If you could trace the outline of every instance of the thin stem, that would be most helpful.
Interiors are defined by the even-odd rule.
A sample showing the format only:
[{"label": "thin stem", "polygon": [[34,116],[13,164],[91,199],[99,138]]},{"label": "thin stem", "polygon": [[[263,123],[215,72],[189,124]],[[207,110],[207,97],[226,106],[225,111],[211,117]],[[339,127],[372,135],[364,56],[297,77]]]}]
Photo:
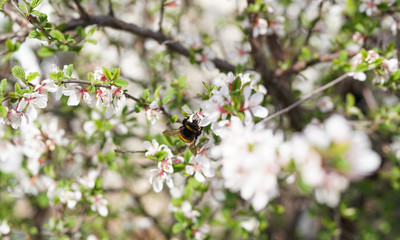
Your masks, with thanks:
[{"label": "thin stem", "polygon": [[109,16],[114,16],[113,5],[112,4],[112,0],[109,0]]},{"label": "thin stem", "polygon": [[159,32],[162,33],[162,27],[164,11],[164,0],[160,0],[160,15],[159,28]]},{"label": "thin stem", "polygon": [[147,151],[143,150],[139,151],[128,150],[114,149],[114,152],[125,154],[128,153],[144,153]]},{"label": "thin stem", "polygon": [[314,90],[310,93],[306,95],[305,96],[294,103],[283,109],[273,114],[259,122],[260,123],[265,123],[279,116],[288,112],[305,101],[313,97],[317,94],[331,87],[344,80],[348,78],[348,74],[346,73],[341,76],[326,84],[321,87]]}]

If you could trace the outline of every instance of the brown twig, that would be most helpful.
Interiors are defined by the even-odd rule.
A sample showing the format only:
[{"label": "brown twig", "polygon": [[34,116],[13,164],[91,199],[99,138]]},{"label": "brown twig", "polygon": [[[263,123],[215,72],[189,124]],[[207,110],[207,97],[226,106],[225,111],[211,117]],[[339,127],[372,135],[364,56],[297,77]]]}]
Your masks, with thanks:
[{"label": "brown twig", "polygon": [[79,0],[74,0],[74,2],[76,5],[80,14],[81,18],[87,18],[89,16],[82,6],[81,5]]},{"label": "brown twig", "polygon": [[[254,61],[254,69],[261,74],[264,86],[267,88],[268,92],[271,96],[274,104],[280,108],[284,108],[293,104],[296,100],[286,80],[287,76],[283,76],[280,78],[274,77],[273,67],[267,65],[267,60],[264,51],[262,38],[260,37],[255,38],[251,33],[256,23],[258,17],[258,13],[249,13],[250,29],[248,30],[249,34],[249,41],[251,45],[251,55]],[[300,107],[297,107],[295,110],[288,113],[291,125],[294,129],[299,130],[302,128],[303,116],[304,113]],[[270,43],[278,44],[276,36],[274,41],[270,40],[269,44]],[[281,49],[272,55],[283,54]],[[248,5],[253,4],[255,0],[248,0]],[[274,56],[275,59],[279,59],[279,56]],[[270,49],[274,48],[271,44]]]},{"label": "brown twig", "polygon": [[125,154],[128,153],[144,153],[147,151],[143,150],[139,151],[128,150],[114,149],[114,152]]},{"label": "brown twig", "polygon": [[164,0],[160,0],[160,15],[159,26],[159,30],[158,30],[161,34],[162,32],[162,27],[164,11],[165,7],[164,2]]},{"label": "brown twig", "polygon": [[[80,26],[85,27],[90,25],[94,25],[106,27],[110,27],[114,29],[119,30],[126,31],[139,36],[143,38],[149,38],[154,40],[161,44],[164,44],[170,50],[178,53],[184,56],[188,57],[191,55],[190,51],[178,42],[160,32],[156,32],[149,29],[143,28],[131,23],[127,23],[112,16],[90,16],[85,19],[82,18],[73,20],[65,24],[62,31],[69,31],[74,29]],[[216,67],[220,70],[224,72],[235,72],[235,66],[227,62],[217,58],[216,57],[213,61]]]},{"label": "brown twig", "polygon": [[[298,61],[288,68],[283,70],[281,69],[276,70],[274,74],[274,77],[280,77],[284,75],[287,75],[301,72],[303,70],[313,65],[324,62],[329,62],[340,57],[340,53],[336,52],[336,53],[327,54],[311,60],[309,61]],[[348,57],[352,57],[356,55],[359,51],[348,51],[347,53]]]},{"label": "brown twig", "polygon": [[110,16],[114,16],[113,5],[112,4],[112,0],[109,0],[109,11],[108,15]]}]

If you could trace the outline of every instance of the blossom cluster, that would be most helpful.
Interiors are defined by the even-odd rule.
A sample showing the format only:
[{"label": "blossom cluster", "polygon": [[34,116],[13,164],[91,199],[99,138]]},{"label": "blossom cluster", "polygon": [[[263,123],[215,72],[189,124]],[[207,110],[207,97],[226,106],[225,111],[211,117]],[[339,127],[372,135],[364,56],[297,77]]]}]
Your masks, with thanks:
[{"label": "blossom cluster", "polygon": [[[266,89],[257,85],[259,80],[258,76],[250,73],[240,74],[235,75],[229,72],[227,75],[222,75],[214,80],[214,85],[218,88],[210,91],[210,97],[200,104],[202,118],[199,124],[201,126],[206,126],[212,123],[211,128],[215,132],[221,123],[216,121],[221,120],[225,120],[228,116],[228,114],[243,114],[247,120],[251,120],[253,116],[256,117],[263,118],[268,115],[268,110],[264,107],[260,105],[262,102],[266,93]],[[242,93],[243,97],[238,97],[238,93]]]},{"label": "blossom cluster", "polygon": [[334,207],[339,203],[340,195],[348,186],[351,181],[360,179],[376,171],[380,165],[381,161],[380,157],[376,152],[371,149],[371,144],[367,135],[361,131],[354,131],[344,117],[339,115],[333,115],[323,123],[311,123],[304,129],[303,133],[294,135],[291,139],[284,144],[281,152],[281,157],[289,163],[291,159],[295,163],[298,175],[305,184],[315,189],[315,195],[318,202]]},{"label": "blossom cluster", "polygon": [[373,50],[366,51],[362,50],[361,52],[357,54],[352,58],[350,62],[352,69],[352,71],[348,74],[355,79],[362,81],[365,81],[367,77],[364,71],[370,70],[374,69],[375,76],[373,82],[381,84],[385,84],[395,72],[398,72],[399,68],[398,58],[393,58],[387,59],[382,57],[377,53]]},{"label": "blossom cluster", "polygon": [[[58,120],[56,117],[43,115],[39,119],[42,123],[41,128],[36,127],[34,123],[26,124],[24,121],[20,126],[20,130],[19,135],[13,136],[9,139],[0,143],[0,149],[2,153],[0,156],[0,170],[6,173],[16,173],[21,167],[22,161],[24,157],[27,159],[27,168],[34,176],[39,172],[40,166],[46,159],[45,154],[54,150],[56,146],[65,146],[69,141],[64,137],[65,133],[64,129],[59,128]],[[5,126],[0,123],[0,136],[2,139],[5,134]]]},{"label": "blossom cluster", "polygon": [[[35,73],[35,79],[29,81],[25,79],[25,75],[21,69],[23,75],[18,77],[24,80],[26,87],[22,90],[18,83],[15,87],[16,91],[12,97],[17,100],[9,103],[9,107],[4,100],[3,105],[7,112],[4,119],[0,118],[1,121],[15,129],[19,128],[23,119],[28,124],[36,119],[38,115],[38,109],[42,109],[47,107],[48,99],[48,93],[55,93],[55,99],[60,100],[63,95],[68,97],[67,105],[72,106],[76,106],[80,103],[82,99],[91,107],[93,107],[93,101],[90,93],[89,88],[85,88],[75,83],[62,82],[63,78],[72,79],[72,69],[65,65],[63,71],[55,72],[51,73],[52,78],[58,79],[56,81],[53,79],[46,79],[42,81],[39,80],[39,74]],[[95,106],[100,109],[106,108],[105,115],[107,119],[112,117],[118,107],[124,104],[126,98],[121,88],[115,85],[110,85],[110,81],[98,68],[93,75],[93,81],[104,86],[97,89],[95,97],[96,101]],[[58,80],[59,72],[63,76]],[[32,72],[28,77],[33,74]]]}]

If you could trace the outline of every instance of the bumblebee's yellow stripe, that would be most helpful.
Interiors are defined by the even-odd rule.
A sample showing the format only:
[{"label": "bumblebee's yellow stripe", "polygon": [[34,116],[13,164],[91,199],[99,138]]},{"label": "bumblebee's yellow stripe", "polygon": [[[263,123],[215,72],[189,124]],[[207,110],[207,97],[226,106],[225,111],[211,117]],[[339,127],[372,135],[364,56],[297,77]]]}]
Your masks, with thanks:
[{"label": "bumblebee's yellow stripe", "polygon": [[196,130],[192,129],[188,124],[185,124],[186,129],[187,128],[194,133],[196,133]]},{"label": "bumblebee's yellow stripe", "polygon": [[184,142],[189,143],[193,141],[185,138],[181,135],[180,131],[179,130],[178,135],[180,138],[180,140],[181,138]]}]

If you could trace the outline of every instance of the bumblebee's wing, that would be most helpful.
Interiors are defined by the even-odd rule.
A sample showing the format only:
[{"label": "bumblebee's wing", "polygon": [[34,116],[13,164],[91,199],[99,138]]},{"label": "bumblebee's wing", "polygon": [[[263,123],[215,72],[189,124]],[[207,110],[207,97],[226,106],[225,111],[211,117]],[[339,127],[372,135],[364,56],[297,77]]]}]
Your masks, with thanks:
[{"label": "bumblebee's wing", "polygon": [[188,145],[190,150],[195,157],[197,153],[197,148],[195,142],[197,141],[193,141],[189,143],[186,144]]},{"label": "bumblebee's wing", "polygon": [[162,133],[165,135],[170,136],[177,136],[179,131],[180,130],[166,130]]}]

